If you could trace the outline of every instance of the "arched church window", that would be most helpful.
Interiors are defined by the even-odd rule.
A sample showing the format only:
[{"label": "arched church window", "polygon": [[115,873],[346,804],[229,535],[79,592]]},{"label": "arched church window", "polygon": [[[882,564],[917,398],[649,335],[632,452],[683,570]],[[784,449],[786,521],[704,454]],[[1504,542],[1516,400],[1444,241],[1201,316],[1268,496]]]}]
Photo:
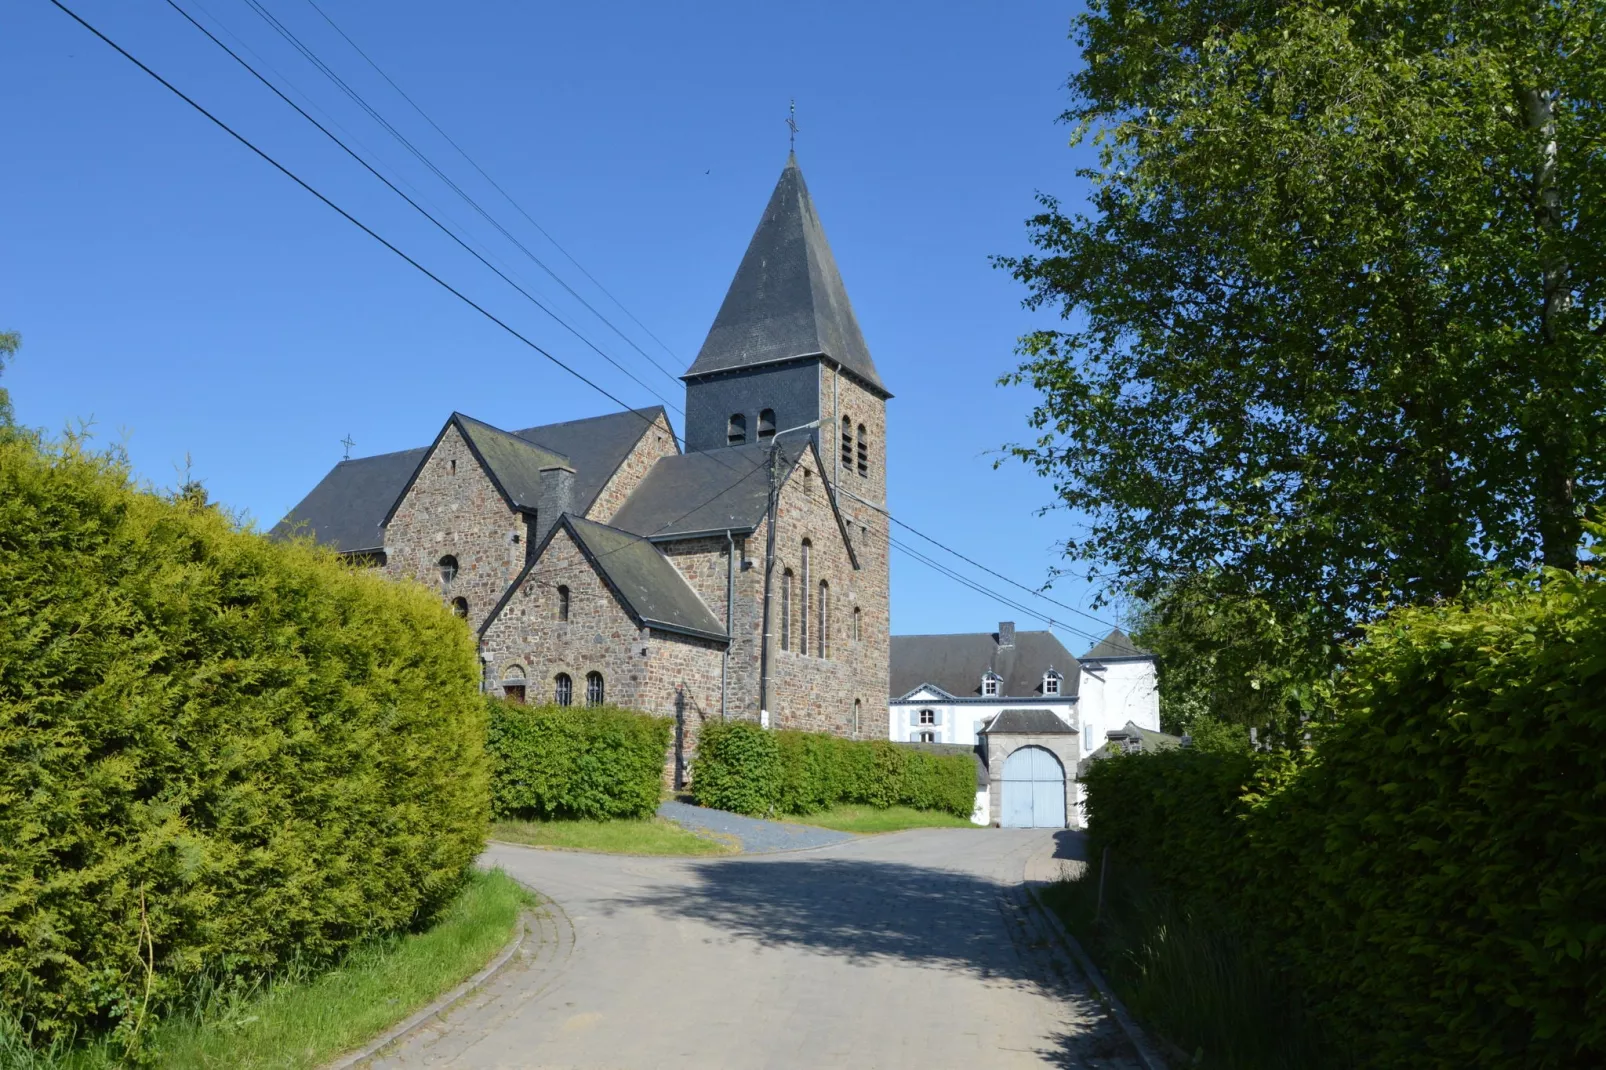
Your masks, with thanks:
[{"label": "arched church window", "polygon": [[856,448],[857,460],[857,469],[859,476],[864,477],[868,476],[868,449],[866,428],[864,424],[860,424],[857,429],[857,444]]},{"label": "arched church window", "polygon": [[855,699],[853,703],[852,722],[852,733],[856,739],[860,730],[862,703],[861,699]]},{"label": "arched church window", "polygon": [[594,671],[588,673],[586,677],[586,705],[591,706],[602,705],[605,699],[604,682],[601,674]]},{"label": "arched church window", "polygon": [[841,425],[840,463],[844,470],[852,469],[853,461],[853,428],[849,417],[843,416]]},{"label": "arched church window", "polygon": [[783,651],[791,648],[792,591],[794,579],[794,573],[789,569],[783,570],[781,598],[781,634],[780,647]]},{"label": "arched church window", "polygon": [[554,679],[554,703],[562,708],[572,705],[573,689],[571,677],[565,673],[558,673]]},{"label": "arched church window", "polygon": [[817,642],[819,655],[822,659],[830,657],[829,626],[829,588],[827,582],[821,581],[818,588],[818,638]]},{"label": "arched church window", "polygon": [[801,544],[801,579],[799,593],[799,635],[798,652],[804,655],[809,653],[810,608],[809,604],[810,586],[810,567],[811,541],[805,538]]},{"label": "arched church window", "polygon": [[805,495],[812,495],[813,489],[813,477],[812,470],[803,467],[802,472],[802,481],[803,491]]},{"label": "arched church window", "polygon": [[766,408],[759,413],[757,429],[757,439],[762,440],[773,438],[776,432],[776,423],[774,410]]},{"label": "arched church window", "polygon": [[854,607],[852,615],[852,621],[851,636],[853,641],[857,642],[861,640],[861,627],[862,613],[860,607]]},{"label": "arched church window", "polygon": [[455,556],[447,555],[440,558],[438,562],[439,571],[443,585],[450,585],[455,579],[459,570],[458,562]]},{"label": "arched church window", "polygon": [[556,589],[557,599],[556,613],[558,622],[567,622],[570,618],[570,590],[567,586],[561,585]]},{"label": "arched church window", "polygon": [[729,445],[745,443],[747,429],[745,415],[740,413],[730,415],[728,422],[727,441]]},{"label": "arched church window", "polygon": [[466,619],[468,616],[468,604],[465,598],[459,597],[454,599],[451,604],[452,611],[455,616],[461,619]]},{"label": "arched church window", "polygon": [[511,702],[522,704],[526,703],[526,678],[522,667],[517,665],[510,665],[504,671],[501,685],[504,698]]}]

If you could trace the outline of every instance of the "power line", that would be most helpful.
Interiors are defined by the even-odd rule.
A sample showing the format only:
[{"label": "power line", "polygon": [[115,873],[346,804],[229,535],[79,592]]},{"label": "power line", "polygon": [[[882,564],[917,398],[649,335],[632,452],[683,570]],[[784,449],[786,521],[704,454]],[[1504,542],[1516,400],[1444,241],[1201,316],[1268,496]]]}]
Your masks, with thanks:
[{"label": "power line", "polygon": [[[438,124],[313,0],[307,0],[310,7],[388,84],[494,189],[528,222],[639,328],[672,358],[678,359],[677,355],[598,280],[538,222]],[[627,342],[631,340],[613,327]],[[674,374],[659,366],[668,374]]]},{"label": "power line", "polygon": [[258,0],[245,0],[246,4],[306,59],[474,210],[589,311],[617,334],[658,370],[679,385],[678,377],[649,356],[614,324],[593,306],[464,190],[390,122],[275,16],[264,8]]},{"label": "power line", "polygon": [[683,411],[637,377],[496,266],[379,171],[336,135],[282,91],[247,61],[192,16],[174,0],[166,0],[168,5],[249,73],[410,206],[524,297],[638,385],[665,405],[684,415]]}]

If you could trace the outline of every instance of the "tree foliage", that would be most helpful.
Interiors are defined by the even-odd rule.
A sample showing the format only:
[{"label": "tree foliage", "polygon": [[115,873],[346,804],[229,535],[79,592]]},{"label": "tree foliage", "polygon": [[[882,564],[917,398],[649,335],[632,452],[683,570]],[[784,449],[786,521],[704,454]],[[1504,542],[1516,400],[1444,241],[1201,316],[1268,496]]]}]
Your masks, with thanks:
[{"label": "tree foliage", "polygon": [[[0,332],[0,373],[3,373],[6,364],[21,347],[21,336],[15,332]],[[8,391],[0,386],[0,428],[9,425],[13,419],[13,412]]]},{"label": "tree foliage", "polygon": [[1042,393],[1031,422],[1042,434],[1013,452],[1053,480],[1059,502],[1090,517],[1087,533],[1066,543],[1068,554],[1098,563],[1105,579],[1141,600],[1227,574],[1236,593],[1266,602],[1284,631],[1314,611],[1321,646],[1379,607],[1449,596],[1490,565],[1575,567],[1580,517],[1606,486],[1606,10],[1602,0],[1467,3],[1462,0],[1093,0],[1073,28],[1085,64],[1071,77],[1068,122],[1100,148],[1085,212],[1047,198],[1030,228],[1034,254],[999,261],[1029,288],[1028,306],[1059,310],[1066,327],[1027,335],[1015,379]]}]

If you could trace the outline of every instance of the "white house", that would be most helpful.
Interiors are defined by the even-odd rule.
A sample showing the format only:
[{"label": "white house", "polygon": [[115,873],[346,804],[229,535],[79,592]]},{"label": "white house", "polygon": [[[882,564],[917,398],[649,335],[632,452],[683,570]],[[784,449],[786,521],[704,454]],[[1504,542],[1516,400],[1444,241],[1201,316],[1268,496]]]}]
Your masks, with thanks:
[{"label": "white house", "polygon": [[[1117,628],[1078,659],[1049,631],[1016,631],[1012,622],[1001,622],[997,632],[891,637],[889,734],[892,740],[982,746],[984,763],[994,771],[992,791],[978,795],[978,823],[988,824],[995,815],[1001,822],[1053,826],[1080,825],[1082,798],[1074,767],[1104,744],[1108,732],[1122,730],[1128,723],[1154,731],[1160,730],[1155,656],[1138,648]],[[1011,782],[1024,778],[1039,786],[1016,790],[1017,800],[1033,793],[1041,814],[1011,803]],[[1058,777],[1065,816],[1055,819],[1051,780]],[[1041,718],[1050,712],[1064,727],[1044,732],[1054,724]],[[1034,726],[1035,739],[1016,731],[1026,724]],[[1012,761],[1009,752],[1019,748],[1024,752]],[[997,724],[993,741],[988,741],[989,728]],[[997,721],[1007,709],[1013,716]]]}]

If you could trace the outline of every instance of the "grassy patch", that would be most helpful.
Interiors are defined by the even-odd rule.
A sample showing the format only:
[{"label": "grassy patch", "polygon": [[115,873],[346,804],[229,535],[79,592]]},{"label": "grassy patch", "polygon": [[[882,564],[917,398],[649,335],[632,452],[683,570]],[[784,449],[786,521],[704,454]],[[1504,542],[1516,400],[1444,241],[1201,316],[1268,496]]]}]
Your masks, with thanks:
[{"label": "grassy patch", "polygon": [[1201,1067],[1240,1070],[1301,1070],[1328,1065],[1323,1049],[1287,980],[1257,954],[1245,937],[1219,926],[1210,915],[1182,909],[1135,874],[1124,873],[1113,864],[1105,885],[1102,910],[1098,902],[1099,869],[1089,865],[1080,879],[1063,879],[1048,887],[1042,896],[1100,968],[1118,995],[1148,1028]]},{"label": "grassy patch", "polygon": [[615,820],[576,819],[540,821],[512,820],[493,822],[490,834],[492,839],[540,847],[608,853],[685,856],[733,853],[735,845],[725,840],[692,832],[660,817],[638,820],[621,819]]},{"label": "grassy patch", "polygon": [[979,828],[965,818],[959,818],[945,812],[918,810],[903,806],[895,806],[883,809],[865,805],[842,804],[815,814],[782,817],[782,820],[853,833],[869,834],[930,827]]},{"label": "grassy patch", "polygon": [[[462,892],[427,931],[372,942],[356,949],[338,967],[319,972],[291,968],[270,982],[248,990],[197,992],[190,1008],[158,1024],[147,1037],[148,1064],[170,1070],[225,1067],[286,1069],[315,1067],[373,1037],[481,969],[511,937],[520,913],[534,898],[506,874],[475,872]],[[45,1054],[28,1050],[16,1036],[0,1027],[0,1065],[19,1070],[103,1070],[124,1065],[111,1045],[103,1042]]]}]

